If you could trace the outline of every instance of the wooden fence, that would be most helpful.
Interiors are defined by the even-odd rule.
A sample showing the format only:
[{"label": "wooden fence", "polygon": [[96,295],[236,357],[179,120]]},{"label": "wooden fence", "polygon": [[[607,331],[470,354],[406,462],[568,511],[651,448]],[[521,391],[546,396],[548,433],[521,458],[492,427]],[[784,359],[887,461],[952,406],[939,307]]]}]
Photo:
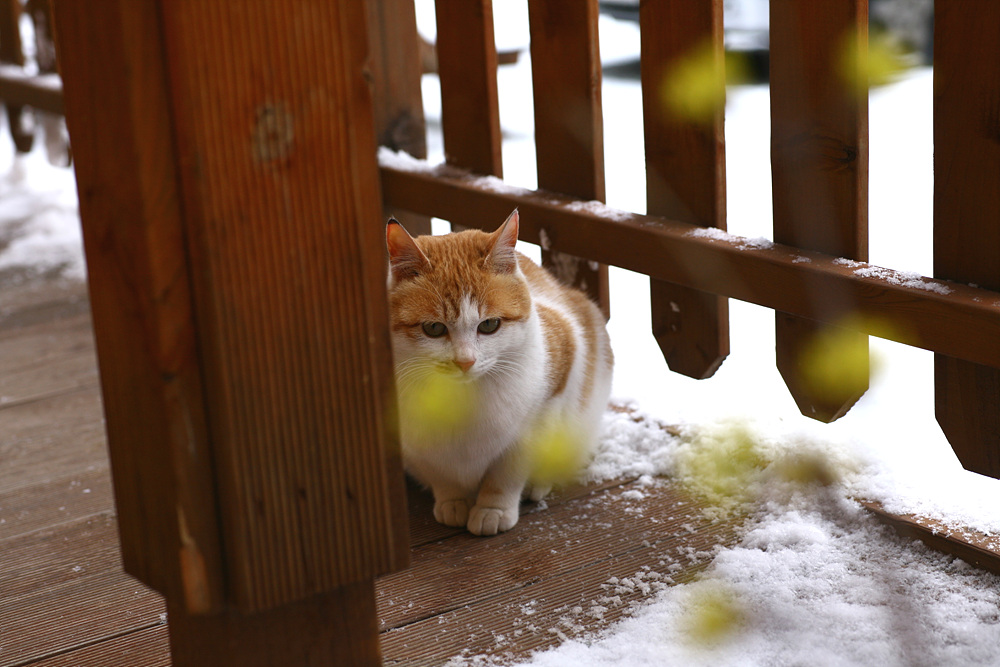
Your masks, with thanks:
[{"label": "wooden fence", "polygon": [[[868,140],[867,89],[855,85],[866,76],[868,0],[770,0],[771,155],[775,244],[765,247],[701,228],[726,229],[725,148],[722,105],[695,119],[664,103],[662,84],[695,52],[706,52],[720,82],[724,66],[721,0],[648,0],[641,4],[640,19],[647,196],[646,216],[573,204],[604,197],[597,0],[531,0],[529,4],[539,192],[504,192],[475,178],[476,173],[500,176],[500,140],[491,2],[487,0],[437,0],[444,149],[449,168],[430,172],[382,164],[382,186],[387,205],[467,226],[489,225],[517,205],[522,213],[521,237],[555,252],[585,258],[573,273],[607,307],[606,270],[589,275],[588,259],[650,275],[653,331],[671,370],[696,378],[711,376],[728,354],[727,300],[728,296],[775,309],[777,367],[803,414],[829,422],[846,413],[867,388],[866,372],[859,380],[820,388],[807,381],[803,350],[832,327],[850,327],[866,355],[868,334],[935,351],[937,418],[965,468],[1000,478],[1000,125],[1000,6],[989,0],[938,0],[935,21],[935,277],[919,279],[867,263]],[[554,270],[567,264],[545,260]]]},{"label": "wooden fence", "polygon": [[424,145],[416,32],[412,0],[87,0],[56,0],[54,21],[79,190],[96,338],[125,568],[167,597],[174,665],[378,664],[374,578],[407,564],[400,464],[389,415],[392,391],[378,185],[387,206],[472,227],[492,224],[518,206],[525,240],[546,243],[546,259],[608,306],[605,264],[650,275],[654,333],[672,369],[697,378],[711,375],[728,354],[727,297],[775,309],[779,367],[804,413],[830,420],[845,412],[865,388],[862,382],[823,396],[801,380],[801,350],[816,334],[852,319],[858,336],[880,335],[937,352],[937,416],[965,467],[1000,478],[1000,6],[993,0],[937,0],[935,53],[935,277],[916,279],[866,264],[867,102],[833,74],[846,35],[865,51],[867,0],[771,0],[772,161],[776,243],[765,247],[725,233],[724,137],[721,105],[697,121],[658,103],[661,81],[694,49],[705,52],[712,71],[723,68],[721,0],[645,0],[641,5],[647,216],[577,204],[605,195],[596,0],[529,0],[539,191],[498,188],[475,175],[502,175],[491,0],[436,0],[446,168],[412,170],[376,165],[376,140],[420,154]]}]

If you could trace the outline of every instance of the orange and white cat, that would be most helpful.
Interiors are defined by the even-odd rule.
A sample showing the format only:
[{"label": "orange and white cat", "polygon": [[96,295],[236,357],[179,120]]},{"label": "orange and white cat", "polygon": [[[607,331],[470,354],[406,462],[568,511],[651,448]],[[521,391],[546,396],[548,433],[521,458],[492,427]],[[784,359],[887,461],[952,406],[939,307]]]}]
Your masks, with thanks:
[{"label": "orange and white cat", "polygon": [[[386,226],[390,265],[388,282],[404,466],[411,475],[434,492],[436,520],[450,526],[465,526],[476,535],[493,535],[517,524],[522,495],[538,501],[548,493],[552,477],[536,474],[540,450],[558,444],[559,455],[578,464],[584,462],[596,443],[611,384],[613,356],[602,313],[582,292],[567,287],[515,249],[519,223],[517,210],[493,234],[471,230],[439,236],[411,237],[395,219]],[[580,456],[564,456],[567,447]]]}]

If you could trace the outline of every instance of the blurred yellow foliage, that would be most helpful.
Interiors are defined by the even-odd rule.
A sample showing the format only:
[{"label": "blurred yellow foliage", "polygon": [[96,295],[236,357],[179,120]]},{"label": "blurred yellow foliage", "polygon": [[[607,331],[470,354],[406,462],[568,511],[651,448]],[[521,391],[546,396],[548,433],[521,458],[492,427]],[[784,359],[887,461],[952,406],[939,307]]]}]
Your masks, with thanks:
[{"label": "blurred yellow foliage", "polygon": [[661,86],[661,96],[666,108],[678,119],[697,122],[712,122],[715,112],[725,107],[727,76],[730,82],[740,82],[747,79],[748,69],[743,59],[736,56],[724,56],[710,42],[706,42],[679,60],[666,74]]},{"label": "blurred yellow foliage", "polygon": [[704,498],[714,505],[725,510],[732,510],[745,503],[753,500],[751,483],[754,477],[770,463],[763,453],[755,437],[745,425],[733,423],[718,431],[702,434],[693,441],[689,447],[682,450],[678,460],[678,470],[684,483],[694,493]]},{"label": "blurred yellow foliage", "polygon": [[540,487],[564,484],[573,480],[587,462],[589,453],[584,445],[586,441],[578,427],[562,418],[553,417],[543,421],[533,435],[529,449],[530,455],[530,479],[532,484]]},{"label": "blurred yellow foliage", "polygon": [[839,74],[846,85],[859,96],[867,96],[870,87],[885,85],[895,80],[908,66],[904,50],[899,43],[888,34],[883,32],[873,32],[869,37],[867,43],[860,42],[858,32],[852,31],[847,34],[842,43],[839,67]]},{"label": "blurred yellow foliage", "polygon": [[883,338],[898,338],[889,324],[879,319],[857,315],[851,315],[828,327],[824,327],[801,351],[799,365],[805,387],[816,396],[833,400],[851,393],[863,393],[868,385],[870,372],[878,372],[880,360],[876,357],[870,358],[868,335],[857,333],[862,330]]},{"label": "blurred yellow foliage", "polygon": [[740,629],[744,622],[744,614],[731,592],[724,587],[721,582],[703,581],[693,587],[689,594],[683,630],[687,639],[692,643],[700,645],[715,643],[733,634]]},{"label": "blurred yellow foliage", "polygon": [[410,445],[430,446],[453,434],[467,424],[474,412],[476,404],[476,393],[474,384],[462,381],[456,376],[445,371],[431,368],[419,379],[412,382],[400,396],[400,419],[403,431],[409,435]]}]

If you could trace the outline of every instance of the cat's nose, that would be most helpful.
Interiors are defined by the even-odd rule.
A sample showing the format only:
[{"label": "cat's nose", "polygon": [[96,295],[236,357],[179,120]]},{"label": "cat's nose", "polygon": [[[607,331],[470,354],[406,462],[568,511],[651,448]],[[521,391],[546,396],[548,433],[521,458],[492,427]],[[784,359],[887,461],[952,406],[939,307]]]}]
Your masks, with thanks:
[{"label": "cat's nose", "polygon": [[475,358],[471,359],[455,359],[454,363],[461,369],[463,373],[467,373],[471,367],[475,364]]}]

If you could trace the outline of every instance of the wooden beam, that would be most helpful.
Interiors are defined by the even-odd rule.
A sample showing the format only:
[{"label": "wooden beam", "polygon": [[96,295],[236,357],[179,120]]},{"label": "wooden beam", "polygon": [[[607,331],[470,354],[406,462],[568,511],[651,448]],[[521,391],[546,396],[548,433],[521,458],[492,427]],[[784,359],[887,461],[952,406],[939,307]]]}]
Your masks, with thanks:
[{"label": "wooden beam", "polygon": [[[531,0],[528,5],[531,36],[531,56],[538,187],[589,200],[605,201],[605,192],[600,55],[598,45],[598,2],[594,0]],[[593,266],[586,260],[554,253],[542,245],[542,263],[565,282],[583,290],[602,307],[606,317],[611,317],[607,266]]]},{"label": "wooden beam", "polygon": [[[952,0],[937,3],[935,13],[934,113],[935,176],[934,191],[934,276],[1000,291],[1000,101],[1000,5],[990,1],[956,2]],[[1000,479],[1000,370],[937,354],[935,360],[936,382],[936,417],[962,464],[970,470]]]},{"label": "wooden beam", "polygon": [[[813,0],[805,4],[794,0],[771,0],[770,11],[771,166],[773,186],[774,238],[777,242],[856,260],[867,260],[867,211],[868,163],[867,132],[867,73],[863,66],[867,52],[868,0]],[[859,367],[845,380],[831,381],[809,372],[810,357],[806,352],[816,341],[830,335],[829,327],[782,313],[776,313],[777,366],[802,414],[829,423],[846,413],[868,388],[867,340],[859,336],[838,336],[839,344],[853,351],[852,362]],[[827,300],[837,296],[816,292],[814,299]]]},{"label": "wooden beam", "polygon": [[[647,214],[664,216],[705,227],[726,228],[724,111],[725,101],[725,72],[723,42],[723,1],[691,2],[687,0],[651,0],[640,5],[644,140],[646,162]],[[653,279],[650,283],[652,331],[671,370],[698,379],[711,377],[729,354],[728,303],[725,298]],[[711,92],[703,99],[686,99],[693,94],[691,77]]]},{"label": "wooden beam", "polygon": [[393,420],[393,384],[378,173],[370,87],[365,71],[368,54],[365,5],[351,0],[183,0],[96,0],[55,5],[68,117],[74,148],[112,461],[127,568],[167,596],[176,665],[229,664],[284,664],[290,656],[309,656],[296,664],[379,664],[371,583],[376,576],[407,564],[408,546],[403,479]]},{"label": "wooden beam", "polygon": [[[553,193],[501,186],[498,182],[448,168],[411,170],[382,165],[382,183],[386,198],[397,205],[429,215],[444,217],[472,227],[489,228],[491,221],[516,206],[521,211],[521,237],[538,244],[542,231],[557,250],[630,270],[686,287],[738,299],[809,319],[833,323],[843,321],[848,312],[863,315],[853,322],[861,332],[1000,369],[1000,292],[906,274],[813,251],[733,236],[661,217],[639,215],[612,209],[602,211],[584,210],[579,201]],[[829,299],[815,299],[817,293],[830,295]]]},{"label": "wooden beam", "polygon": [[54,15],[64,83],[68,128],[72,137],[89,284],[124,565],[126,571],[195,614],[223,608],[225,586],[204,393],[194,321],[193,295],[188,274],[176,163],[170,131],[169,94],[155,3],[125,1],[93,3],[58,2]]}]

